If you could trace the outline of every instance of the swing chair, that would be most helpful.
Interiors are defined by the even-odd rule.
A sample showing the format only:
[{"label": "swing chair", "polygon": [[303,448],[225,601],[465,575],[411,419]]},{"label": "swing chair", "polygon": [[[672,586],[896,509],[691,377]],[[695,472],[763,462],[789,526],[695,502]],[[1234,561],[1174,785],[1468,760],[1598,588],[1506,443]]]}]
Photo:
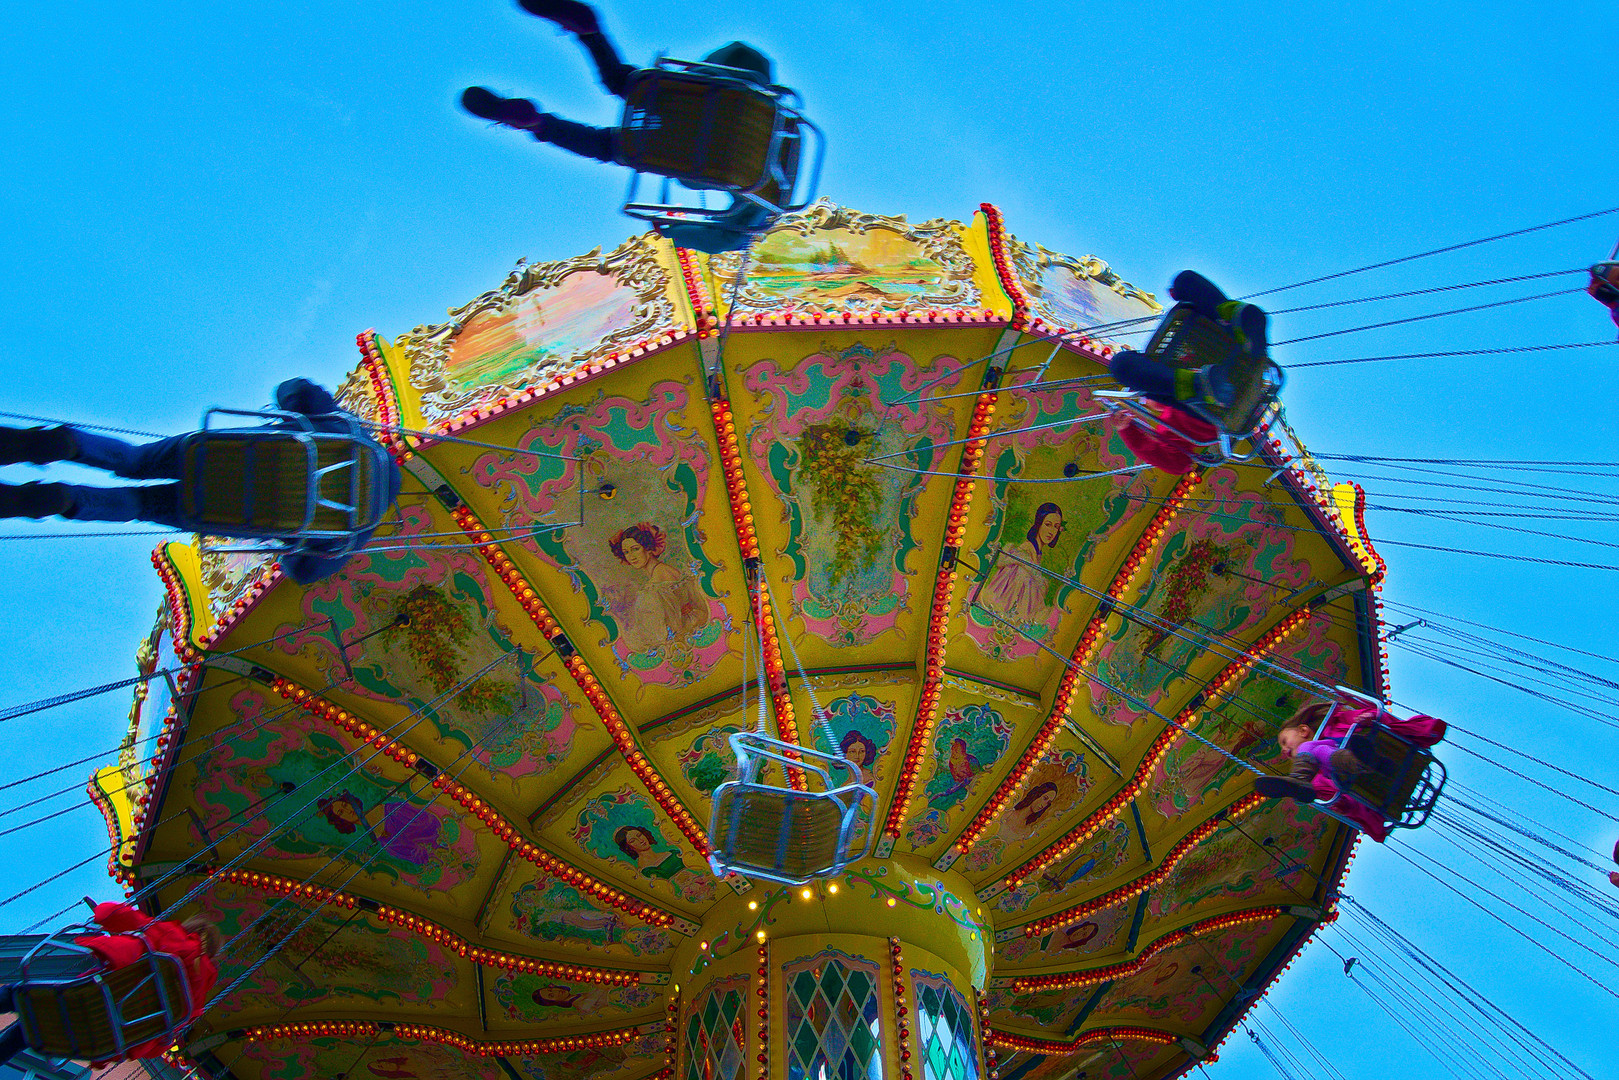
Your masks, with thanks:
[{"label": "swing chair", "polygon": [[[874,811],[876,791],[863,781],[858,768],[841,756],[820,752],[754,732],[736,732],[728,739],[738,763],[738,776],[715,789],[710,839],[714,849],[709,862],[717,877],[732,872],[791,885],[803,884],[815,877],[832,875],[869,854],[876,828],[868,828],[863,848],[857,853],[851,851],[854,833],[860,822],[860,810]],[[780,786],[766,782],[765,773],[773,766],[779,769],[785,782]],[[845,782],[833,780],[840,770]]]},{"label": "swing chair", "polygon": [[[389,452],[371,438],[355,418],[341,412],[315,418],[292,412],[212,409],[205,415],[203,429],[188,436],[182,448],[180,515],[183,525],[203,534],[275,542],[273,546],[231,546],[220,551],[307,551],[329,557],[353,552],[388,510]],[[249,417],[269,426],[253,427],[216,427],[218,417]],[[316,430],[315,419],[341,430]]]},{"label": "swing chair", "polygon": [[[1196,369],[1211,365],[1225,366],[1235,393],[1231,404],[1224,407],[1196,401],[1176,402],[1174,406],[1208,421],[1218,429],[1215,439],[1197,438],[1152,413],[1141,394],[1131,391],[1096,391],[1094,396],[1108,409],[1128,408],[1131,420],[1155,430],[1167,430],[1194,446],[1204,464],[1215,465],[1251,459],[1259,450],[1251,441],[1285,381],[1285,371],[1266,355],[1254,356],[1239,340],[1231,328],[1214,319],[1198,313],[1193,304],[1182,302],[1170,308],[1142,352],[1150,359],[1177,369]],[[1249,439],[1248,450],[1238,452],[1232,443]]]},{"label": "swing chair", "polygon": [[[737,776],[715,788],[710,826],[710,867],[719,878],[731,873],[797,886],[817,877],[835,874],[868,854],[874,841],[876,793],[859,768],[842,755],[815,750],[768,735],[767,690],[762,634],[744,637],[743,682],[745,710],[749,637],[758,651],[758,718],[755,732],[734,732],[728,739],[737,763]],[[810,700],[816,722],[829,747],[839,745],[789,636],[788,644]],[[755,566],[750,568],[756,587],[755,618],[769,589]],[[851,850],[863,809],[869,821],[863,846],[857,854]],[[782,784],[768,782],[771,770],[779,770]]]},{"label": "swing chair", "polygon": [[[824,135],[801,111],[796,92],[778,85],[762,85],[753,71],[661,56],[653,67],[637,70],[628,77],[622,122],[615,133],[616,161],[634,170],[623,211],[655,225],[706,224],[746,234],[760,233],[782,214],[803,209],[813,199],[824,154]],[[732,195],[731,205],[708,207],[701,193],[712,190]],[[663,177],[656,198],[640,196],[642,181],[651,176]],[[700,193],[698,203],[675,199],[671,181]]]},{"label": "swing chair", "polygon": [[139,930],[123,935],[141,939],[145,952],[134,964],[64,978],[37,974],[37,969],[59,969],[102,964],[96,952],[72,940],[76,937],[103,933],[90,925],[76,925],[49,936],[31,949],[21,962],[19,982],[13,992],[14,1006],[28,1046],[43,1056],[92,1062],[122,1058],[129,1049],[169,1035],[187,1023],[194,1007],[181,960],[174,954],[156,951]]},{"label": "swing chair", "polygon": [[[1352,797],[1381,816],[1389,828],[1419,829],[1426,822],[1446,783],[1446,770],[1427,748],[1416,745],[1380,722],[1358,722],[1339,739],[1339,747],[1350,749],[1367,769],[1351,777],[1331,776],[1338,790],[1330,799],[1315,801],[1312,805],[1338,820],[1357,828],[1357,824],[1332,808],[1346,797]],[[1340,696],[1328,711],[1315,735],[1321,739],[1346,696],[1377,707],[1379,716],[1387,712],[1382,700],[1341,685],[1334,687]]]}]

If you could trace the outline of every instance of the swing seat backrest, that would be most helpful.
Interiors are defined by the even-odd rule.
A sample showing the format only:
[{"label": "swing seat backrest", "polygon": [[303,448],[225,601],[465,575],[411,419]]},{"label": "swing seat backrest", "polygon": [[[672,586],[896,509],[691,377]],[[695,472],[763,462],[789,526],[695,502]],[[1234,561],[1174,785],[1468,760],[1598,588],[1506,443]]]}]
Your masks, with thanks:
[{"label": "swing seat backrest", "polygon": [[1392,828],[1416,828],[1425,822],[1443,786],[1444,770],[1428,749],[1410,743],[1381,723],[1359,724],[1342,738],[1341,746],[1348,747],[1352,738],[1370,746],[1376,757],[1366,770],[1345,781],[1337,779],[1342,793],[1358,800],[1380,815]]},{"label": "swing seat backrest", "polygon": [[[875,793],[848,760],[750,732],[734,733],[729,739],[738,763],[738,777],[715,789],[710,838],[714,853],[710,861],[717,873],[735,872],[794,885],[835,872],[868,853],[873,837],[868,827],[865,848],[857,854],[852,851],[853,837],[861,822],[862,808],[869,815],[875,807]],[[781,770],[782,786],[763,782],[766,769]],[[841,769],[853,782],[833,787],[832,773]]]},{"label": "swing seat backrest", "polygon": [[122,1057],[128,1049],[170,1034],[189,1018],[192,1004],[181,961],[172,954],[148,952],[142,962],[65,981],[25,982],[14,991],[15,1007],[29,1047],[45,1056],[90,1061]]},{"label": "swing seat backrest", "polygon": [[837,863],[844,825],[845,809],[828,795],[754,785],[726,784],[716,794],[716,814],[726,825],[717,848],[722,861],[744,873],[766,871],[797,882],[824,873]]},{"label": "swing seat backrest", "polygon": [[[623,119],[617,134],[617,161],[639,172],[677,178],[692,187],[738,192],[759,192],[778,177],[772,155],[779,157],[780,138],[786,134],[787,120],[774,96],[739,79],[655,67],[636,71],[629,77]],[[783,177],[785,187],[791,189],[791,177]]]},{"label": "swing seat backrest", "polygon": [[1146,355],[1176,368],[1195,369],[1214,364],[1226,364],[1235,392],[1233,403],[1228,408],[1201,403],[1186,403],[1181,406],[1204,417],[1229,435],[1246,436],[1254,433],[1282,383],[1282,370],[1266,356],[1253,356],[1238,340],[1232,330],[1213,319],[1197,313],[1192,304],[1178,303],[1166,314],[1144,351]]},{"label": "swing seat backrest", "polygon": [[267,429],[213,430],[195,432],[184,445],[180,511],[182,519],[196,531],[227,536],[276,538],[319,537],[341,538],[375,525],[386,508],[378,506],[380,464],[369,440],[358,440],[342,435]]}]

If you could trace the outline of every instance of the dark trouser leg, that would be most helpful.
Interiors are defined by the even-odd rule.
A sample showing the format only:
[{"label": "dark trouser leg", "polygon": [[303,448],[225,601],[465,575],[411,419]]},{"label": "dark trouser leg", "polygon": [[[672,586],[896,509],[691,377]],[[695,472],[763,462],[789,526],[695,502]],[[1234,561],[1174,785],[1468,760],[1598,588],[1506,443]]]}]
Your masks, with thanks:
[{"label": "dark trouser leg", "polygon": [[596,67],[601,84],[609,93],[623,98],[628,77],[634,69],[623,61],[610,40],[601,32],[578,35],[579,39],[587,50]]},{"label": "dark trouser leg", "polygon": [[4,1064],[27,1047],[21,1022],[14,1022],[0,1034],[0,1064]]},{"label": "dark trouser leg", "polygon": [[1141,393],[1154,400],[1164,404],[1175,405],[1179,403],[1176,393],[1176,373],[1173,367],[1157,362],[1134,350],[1123,350],[1112,357],[1109,367],[1114,378],[1127,388]]},{"label": "dark trouser leg", "polygon": [[77,520],[116,521],[145,521],[180,529],[188,528],[179,518],[180,485],[176,483],[144,486],[103,487],[64,485],[73,506],[62,516]]},{"label": "dark trouser leg", "polygon": [[549,143],[576,154],[604,162],[610,162],[614,160],[611,130],[584,125],[546,113],[539,128],[532,129],[531,133],[536,140]]},{"label": "dark trouser leg", "polygon": [[74,429],[73,437],[78,451],[73,460],[81,464],[103,469],[130,479],[180,479],[182,467],[182,445],[187,436],[177,436],[137,446],[112,437]]}]

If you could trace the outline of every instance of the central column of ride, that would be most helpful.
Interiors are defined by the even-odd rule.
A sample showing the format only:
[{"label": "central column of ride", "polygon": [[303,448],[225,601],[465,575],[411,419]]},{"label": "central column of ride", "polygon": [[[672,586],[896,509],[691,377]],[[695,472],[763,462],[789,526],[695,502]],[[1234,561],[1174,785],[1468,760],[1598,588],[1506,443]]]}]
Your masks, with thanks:
[{"label": "central column of ride", "polygon": [[860,862],[841,873],[799,887],[759,883],[749,892],[717,901],[699,933],[675,952],[669,1007],[673,1080],[995,1080],[987,1063],[977,995],[985,989],[992,931],[966,879],[908,856]]}]

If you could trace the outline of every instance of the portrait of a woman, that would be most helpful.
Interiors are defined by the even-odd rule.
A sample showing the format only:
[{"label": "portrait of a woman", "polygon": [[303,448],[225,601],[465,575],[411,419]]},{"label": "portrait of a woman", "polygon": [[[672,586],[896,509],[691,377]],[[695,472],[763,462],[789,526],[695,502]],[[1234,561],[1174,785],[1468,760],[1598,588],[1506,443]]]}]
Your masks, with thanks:
[{"label": "portrait of a woman", "polygon": [[317,799],[316,809],[338,833],[348,835],[363,829],[383,852],[419,869],[427,865],[438,846],[441,822],[430,807],[413,805],[404,801],[386,801],[367,814],[359,798],[345,790],[332,797]]},{"label": "portrait of a woman", "polygon": [[678,852],[661,853],[656,850],[658,839],[649,829],[634,825],[625,825],[616,830],[613,837],[616,845],[626,858],[637,866],[642,875],[667,880],[683,869],[684,864]]},{"label": "portrait of a woman", "polygon": [[[1050,610],[1046,602],[1048,579],[1035,568],[1003,556],[1002,561],[984,587],[979,599],[980,605],[1017,625],[1026,625],[1044,620]],[[1023,541],[1007,550],[1008,554],[1035,564],[1060,540],[1065,525],[1061,510],[1055,503],[1047,502],[1039,506]]]},{"label": "portrait of a woman", "polygon": [[878,753],[876,745],[872,740],[857,730],[851,730],[842,737],[839,748],[842,755],[860,770],[860,779],[869,780],[873,775],[873,763]]},{"label": "portrait of a woman", "polygon": [[645,578],[627,601],[623,639],[632,651],[643,652],[658,648],[672,638],[680,638],[704,627],[711,621],[708,604],[691,576],[662,561],[667,545],[666,535],[661,528],[647,521],[625,527],[608,539],[608,546],[615,559]]},{"label": "portrait of a woman", "polygon": [[1023,812],[1022,827],[1031,828],[1038,824],[1050,810],[1057,799],[1058,793],[1057,784],[1050,782],[1042,782],[1034,787],[1015,804],[1013,810]]}]

